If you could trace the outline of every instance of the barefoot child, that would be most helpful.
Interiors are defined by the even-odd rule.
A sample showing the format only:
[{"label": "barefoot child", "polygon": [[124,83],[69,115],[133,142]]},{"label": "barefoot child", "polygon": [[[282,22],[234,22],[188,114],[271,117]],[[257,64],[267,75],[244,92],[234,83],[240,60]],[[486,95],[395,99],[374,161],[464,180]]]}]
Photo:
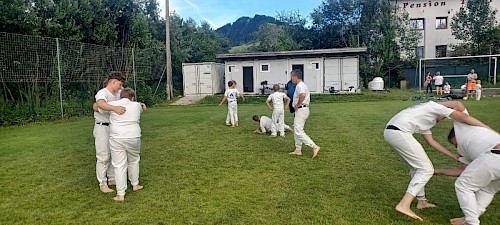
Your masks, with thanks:
[{"label": "barefoot child", "polygon": [[384,138],[397,152],[410,170],[412,178],[404,196],[400,202],[396,205],[395,209],[399,212],[418,220],[423,220],[412,211],[410,207],[415,196],[418,200],[417,209],[435,207],[435,205],[428,203],[425,194],[424,188],[426,184],[430,179],[434,172],[433,166],[421,144],[413,136],[414,132],[422,134],[424,140],[432,147],[442,153],[458,161],[459,155],[451,152],[433,139],[430,129],[438,122],[447,117],[457,121],[477,126],[485,126],[481,122],[470,116],[462,112],[465,108],[462,103],[455,101],[437,103],[432,101],[409,107],[395,115],[387,124],[384,133]]},{"label": "barefoot child", "polygon": [[124,201],[124,197],[127,186],[127,173],[134,191],[142,190],[143,186],[139,185],[139,169],[140,153],[141,139],[140,116],[145,105],[134,101],[135,97],[134,89],[126,88],[121,91],[121,99],[110,103],[111,105],[118,106],[122,106],[126,108],[126,112],[120,115],[111,111],[110,120],[110,144],[112,159],[112,164],[115,169],[115,175],[117,191],[117,194],[114,200],[119,201]]},{"label": "barefoot child", "polygon": [[[286,105],[290,105],[290,99],[285,93],[281,92],[280,91],[280,87],[278,84],[274,84],[276,85],[273,85],[274,93],[273,93],[267,98],[266,103],[268,107],[272,112],[272,118],[271,137],[276,137],[277,135],[277,129],[280,133],[280,136],[283,137],[285,136],[284,117],[284,109],[283,100],[286,99]],[[269,103],[271,100],[273,104],[272,108]]]},{"label": "barefoot child", "polygon": [[476,85],[475,89],[476,95],[476,99],[478,102],[481,98],[482,93],[481,80],[476,80]]},{"label": "barefoot child", "polygon": [[[261,134],[265,134],[266,132],[271,130],[273,125],[273,122],[269,117],[265,116],[253,115],[252,119],[257,122],[259,122],[259,126],[254,132],[254,133]],[[287,131],[293,131],[293,129],[288,126],[289,125],[284,124],[284,130]]]},{"label": "barefoot child", "polygon": [[225,91],[224,97],[220,103],[219,106],[221,106],[227,99],[228,103],[228,114],[226,120],[226,125],[234,127],[238,126],[237,103],[237,98],[241,97],[244,98],[241,94],[236,88],[236,82],[234,81],[228,81],[228,90]]},{"label": "barefoot child", "polygon": [[451,84],[450,86],[448,82],[446,82],[446,84],[444,86],[444,94],[450,94],[451,90]]}]

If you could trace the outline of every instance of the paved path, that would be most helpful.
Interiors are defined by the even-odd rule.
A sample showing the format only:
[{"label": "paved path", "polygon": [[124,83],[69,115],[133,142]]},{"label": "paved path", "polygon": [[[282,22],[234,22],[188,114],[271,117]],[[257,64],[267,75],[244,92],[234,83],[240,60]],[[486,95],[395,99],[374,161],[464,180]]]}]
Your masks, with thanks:
[{"label": "paved path", "polygon": [[185,96],[170,105],[187,105],[194,104],[199,101],[206,96]]}]

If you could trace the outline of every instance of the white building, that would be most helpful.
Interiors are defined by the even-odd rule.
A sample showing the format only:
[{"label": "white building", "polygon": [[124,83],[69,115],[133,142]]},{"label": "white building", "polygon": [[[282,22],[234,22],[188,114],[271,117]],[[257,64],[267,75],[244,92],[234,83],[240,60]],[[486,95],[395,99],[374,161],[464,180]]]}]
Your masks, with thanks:
[{"label": "white building", "polygon": [[311,93],[327,93],[332,90],[341,91],[355,90],[359,88],[360,84],[359,73],[359,55],[366,54],[366,48],[343,48],[339,49],[328,49],[312,50],[269,52],[243,53],[235,54],[220,54],[216,57],[225,61],[225,81],[234,80],[237,82],[237,88],[248,94],[264,94],[274,84],[279,84],[283,87],[290,79],[290,70],[299,69],[303,72],[303,80],[307,85]]},{"label": "white building", "polygon": [[[412,28],[422,30],[422,40],[420,41],[417,53],[420,57],[429,58],[445,57],[453,44],[459,43],[452,34],[451,28],[450,26],[452,18],[459,10],[461,6],[466,6],[466,0],[399,0],[392,1],[392,2],[408,12],[411,19],[411,24]],[[500,9],[500,0],[488,0],[492,9]],[[500,13],[497,13],[497,21],[500,21]]]},{"label": "white building", "polygon": [[225,92],[224,91],[224,64],[217,63],[211,62],[207,62],[203,63],[182,63],[183,81],[183,90],[185,96],[200,95],[211,95]]}]

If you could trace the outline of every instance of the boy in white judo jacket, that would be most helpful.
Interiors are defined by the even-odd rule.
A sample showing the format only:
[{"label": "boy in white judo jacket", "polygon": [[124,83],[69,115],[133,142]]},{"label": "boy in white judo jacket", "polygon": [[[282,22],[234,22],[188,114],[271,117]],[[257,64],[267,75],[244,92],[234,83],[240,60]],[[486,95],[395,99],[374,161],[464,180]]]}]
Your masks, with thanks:
[{"label": "boy in white judo jacket", "polygon": [[125,192],[127,188],[127,173],[134,191],[142,190],[143,186],[139,185],[139,169],[140,153],[141,139],[140,116],[145,105],[134,101],[135,97],[135,91],[129,88],[126,88],[121,91],[120,100],[108,103],[111,105],[118,106],[122,106],[126,108],[126,112],[120,115],[114,112],[111,112],[110,117],[110,144],[112,163],[115,169],[115,175],[117,191],[117,194],[114,200],[119,201],[124,201]]},{"label": "boy in white judo jacket", "polygon": [[[272,112],[272,120],[271,133],[271,137],[276,137],[277,135],[277,129],[279,132],[281,137],[285,136],[284,110],[283,100],[286,99],[286,105],[290,105],[290,99],[285,93],[281,92],[280,91],[280,85],[276,84],[272,86],[275,92],[268,96],[267,101],[266,99],[266,104],[268,107]],[[273,107],[268,103],[272,100]]]},{"label": "boy in white judo jacket", "polygon": [[458,161],[459,155],[451,152],[433,139],[431,129],[440,121],[447,117],[457,121],[476,126],[487,127],[486,125],[474,118],[462,112],[465,108],[462,103],[455,101],[437,103],[432,101],[412,106],[398,113],[388,122],[384,131],[384,139],[392,146],[393,146],[400,157],[410,169],[412,179],[401,201],[396,205],[395,209],[399,212],[418,220],[423,220],[411,210],[410,206],[415,196],[418,200],[417,209],[436,207],[434,204],[428,203],[425,194],[424,187],[434,173],[434,168],[421,144],[413,136],[414,133],[420,133],[425,141],[436,150]]}]

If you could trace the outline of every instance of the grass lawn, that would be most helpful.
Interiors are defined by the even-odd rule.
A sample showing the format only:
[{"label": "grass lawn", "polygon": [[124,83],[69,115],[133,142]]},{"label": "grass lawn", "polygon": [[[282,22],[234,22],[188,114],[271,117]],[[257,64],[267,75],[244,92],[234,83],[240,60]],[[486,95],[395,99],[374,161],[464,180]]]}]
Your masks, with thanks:
[{"label": "grass lawn", "polygon": [[[0,224],[301,224],[448,224],[448,219],[462,216],[454,191],[454,178],[434,176],[427,186],[427,198],[439,208],[415,210],[425,221],[418,222],[398,213],[393,209],[403,195],[410,179],[409,172],[393,150],[383,141],[383,129],[388,120],[399,111],[418,102],[395,100],[384,100],[375,102],[341,102],[312,104],[306,131],[322,149],[316,160],[312,160],[310,148],[304,146],[304,157],[291,156],[287,153],[294,150],[293,135],[289,132],[285,138],[272,138],[251,133],[258,125],[250,119],[253,114],[270,114],[264,104],[243,104],[239,106],[240,127],[232,128],[224,126],[227,108],[205,104],[193,106],[156,106],[143,114],[141,124],[143,134],[140,182],[146,188],[138,193],[127,190],[126,201],[122,203],[112,201],[114,194],[100,193],[95,176],[95,152],[92,131],[94,118],[81,118],[55,122],[0,128]],[[486,97],[481,102],[465,101],[470,113],[492,127],[500,129],[499,111],[500,98]],[[500,224],[500,200],[497,196],[481,219],[483,224]],[[435,168],[454,167],[458,164],[424,144]],[[451,145],[446,143],[446,136],[453,123],[447,119],[433,128],[434,138],[451,149]],[[291,125],[293,118],[287,113],[286,122]]]}]

